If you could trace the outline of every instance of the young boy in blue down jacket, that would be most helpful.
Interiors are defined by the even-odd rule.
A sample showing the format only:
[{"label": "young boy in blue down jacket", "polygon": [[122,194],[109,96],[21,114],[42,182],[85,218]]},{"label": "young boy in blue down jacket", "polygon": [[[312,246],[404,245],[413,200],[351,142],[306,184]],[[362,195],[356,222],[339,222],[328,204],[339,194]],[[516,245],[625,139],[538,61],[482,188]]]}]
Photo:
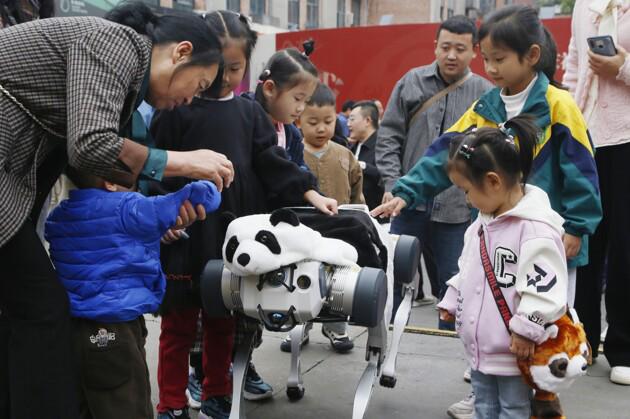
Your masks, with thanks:
[{"label": "young boy in blue down jacket", "polygon": [[153,418],[149,378],[144,347],[147,332],[143,314],[157,312],[165,291],[165,278],[160,265],[160,240],[170,228],[176,226],[182,205],[188,200],[195,207],[201,204],[207,213],[218,209],[221,198],[214,185],[206,181],[193,182],[174,193],[150,198],[90,175],[75,173],[73,180],[80,189],[71,191],[69,199],[62,202],[50,215],[46,223],[46,238],[50,244],[50,255],[60,279],[69,294],[71,315],[74,319],[74,344],[79,367],[81,411],[81,418]]}]

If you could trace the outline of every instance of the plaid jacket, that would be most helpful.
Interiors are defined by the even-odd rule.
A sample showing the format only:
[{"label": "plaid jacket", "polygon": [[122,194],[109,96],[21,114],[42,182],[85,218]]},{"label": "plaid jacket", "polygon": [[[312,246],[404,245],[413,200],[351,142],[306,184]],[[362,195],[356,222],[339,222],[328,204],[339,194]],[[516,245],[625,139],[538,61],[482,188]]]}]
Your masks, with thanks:
[{"label": "plaid jacket", "polygon": [[4,245],[17,231],[29,215],[36,197],[37,169],[56,148],[65,146],[68,162],[74,166],[121,184],[130,185],[141,170],[148,155],[148,148],[119,137],[118,132],[130,118],[145,74],[149,67],[151,54],[151,42],[130,28],[92,17],[72,17],[39,20],[0,30],[0,84],[46,126],[64,136],[65,140],[48,134],[0,91],[0,246]]}]

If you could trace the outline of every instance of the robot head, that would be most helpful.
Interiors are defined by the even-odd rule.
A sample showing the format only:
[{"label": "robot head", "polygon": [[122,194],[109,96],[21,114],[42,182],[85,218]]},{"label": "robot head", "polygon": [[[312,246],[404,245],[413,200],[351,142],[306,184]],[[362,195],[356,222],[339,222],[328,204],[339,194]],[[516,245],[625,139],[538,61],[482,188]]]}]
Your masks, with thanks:
[{"label": "robot head", "polygon": [[357,254],[355,248],[340,240],[324,238],[316,231],[300,223],[296,214],[288,209],[279,209],[270,214],[262,214],[249,216],[236,219],[229,224],[223,249],[223,257],[226,267],[233,273],[240,276],[259,275],[305,260],[309,259],[342,266],[356,264]]}]

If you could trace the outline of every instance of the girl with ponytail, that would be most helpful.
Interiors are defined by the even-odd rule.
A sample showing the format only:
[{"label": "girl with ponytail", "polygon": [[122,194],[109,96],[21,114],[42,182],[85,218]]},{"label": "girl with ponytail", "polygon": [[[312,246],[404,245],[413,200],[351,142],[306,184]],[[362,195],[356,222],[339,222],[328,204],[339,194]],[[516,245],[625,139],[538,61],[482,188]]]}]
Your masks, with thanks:
[{"label": "girl with ponytail", "polygon": [[562,236],[564,219],[551,208],[547,194],[540,188],[526,184],[532,168],[534,152],[538,139],[538,128],[530,117],[518,116],[495,128],[482,128],[457,136],[450,144],[447,172],[452,182],[466,193],[469,204],[478,209],[480,214],[465,233],[463,250],[459,262],[459,273],[448,282],[447,293],[438,305],[441,320],[454,321],[472,369],[472,384],[475,395],[475,415],[480,418],[503,417],[530,418],[530,389],[522,378],[516,360],[533,356],[535,344],[546,340],[545,325],[554,322],[564,314],[567,301],[568,274]]}]

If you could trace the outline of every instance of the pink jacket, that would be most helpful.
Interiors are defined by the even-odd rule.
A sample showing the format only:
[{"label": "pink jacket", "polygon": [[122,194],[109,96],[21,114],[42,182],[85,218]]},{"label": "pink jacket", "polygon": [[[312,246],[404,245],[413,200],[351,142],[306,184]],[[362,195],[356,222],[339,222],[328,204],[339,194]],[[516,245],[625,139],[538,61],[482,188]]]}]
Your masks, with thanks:
[{"label": "pink jacket", "polygon": [[[596,147],[621,144],[630,141],[630,120],[627,116],[630,112],[630,58],[626,58],[625,62],[615,80],[600,77],[597,103],[589,124],[589,130]],[[585,0],[577,0],[574,9],[572,23],[572,37],[570,43],[568,55],[565,61],[565,71],[563,83],[569,87],[580,109],[584,112],[591,83],[594,76],[588,64],[588,50],[587,37],[598,36],[599,14],[589,9],[589,2]],[[630,52],[630,6],[622,6],[619,11],[618,24],[618,44]]]},{"label": "pink jacket", "polygon": [[563,220],[551,207],[546,193],[540,188],[528,185],[524,196],[515,208],[495,218],[481,213],[465,233],[464,246],[459,262],[459,273],[448,282],[449,287],[443,299],[437,306],[456,316],[456,327],[472,368],[486,374],[508,376],[519,375],[516,359],[509,349],[511,336],[506,329],[487,281],[481,262],[479,228],[484,228],[486,245],[499,284],[513,316],[509,324],[511,331],[539,343],[546,339],[545,325],[558,319],[564,314],[567,301],[568,278],[565,252],[562,242]]}]

